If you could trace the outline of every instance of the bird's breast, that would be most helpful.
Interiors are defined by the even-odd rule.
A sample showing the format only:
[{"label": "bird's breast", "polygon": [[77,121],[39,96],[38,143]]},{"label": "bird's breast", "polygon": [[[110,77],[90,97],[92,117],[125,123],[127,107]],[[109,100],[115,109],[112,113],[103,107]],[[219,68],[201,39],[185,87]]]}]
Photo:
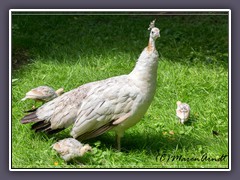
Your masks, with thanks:
[{"label": "bird's breast", "polygon": [[150,105],[153,99],[155,91],[154,87],[152,90],[148,89],[148,91],[144,89],[138,96],[132,106],[132,108],[131,115],[125,120],[113,129],[121,134],[127,129],[133,126],[137,123],[139,122],[146,112]]}]

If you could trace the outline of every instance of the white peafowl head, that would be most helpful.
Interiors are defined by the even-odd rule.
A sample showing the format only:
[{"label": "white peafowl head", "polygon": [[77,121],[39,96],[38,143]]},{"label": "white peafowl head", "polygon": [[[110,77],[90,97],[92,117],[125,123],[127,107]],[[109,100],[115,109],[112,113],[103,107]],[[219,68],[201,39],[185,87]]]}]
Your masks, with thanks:
[{"label": "white peafowl head", "polygon": [[155,40],[159,37],[160,37],[160,30],[159,29],[155,27],[155,23],[156,19],[152,21],[149,26],[148,30],[150,30],[150,37]]}]

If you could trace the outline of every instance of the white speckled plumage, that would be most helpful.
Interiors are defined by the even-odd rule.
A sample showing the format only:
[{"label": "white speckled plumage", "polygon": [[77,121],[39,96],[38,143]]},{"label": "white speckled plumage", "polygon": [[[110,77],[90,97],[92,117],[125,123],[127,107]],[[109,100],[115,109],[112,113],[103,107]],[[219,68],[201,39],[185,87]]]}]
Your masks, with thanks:
[{"label": "white speckled plumage", "polygon": [[180,119],[180,123],[183,124],[189,119],[190,113],[190,106],[186,103],[182,103],[181,101],[177,101],[177,105],[176,114],[179,119]]},{"label": "white speckled plumage", "polygon": [[91,146],[90,146],[87,144],[85,144],[85,145],[76,140],[77,139],[71,138],[68,138],[61,140],[57,142],[52,145],[53,149],[56,150],[65,161],[69,161],[74,158],[83,156],[86,152],[91,151]]},{"label": "white speckled plumage", "polygon": [[36,101],[48,102],[49,101],[61,95],[63,92],[64,91],[63,88],[61,88],[56,91],[51,87],[47,86],[40,86],[35,88],[30,90],[30,91],[26,93],[26,96],[21,100],[23,101],[27,99],[32,99]]},{"label": "white speckled plumage", "polygon": [[100,135],[107,131],[112,130],[116,132],[118,148],[120,150],[120,139],[123,135],[125,130],[134,125],[142,118],[152,101],[155,93],[156,87],[158,60],[158,53],[155,47],[155,40],[160,36],[160,32],[158,28],[152,27],[150,33],[149,44],[142,52],[131,74],[118,76],[95,82],[85,84],[64,94],[60,97],[56,98],[42,106],[34,113],[27,115],[22,119],[21,123],[38,122],[32,127],[37,131],[54,132],[67,127],[73,124],[71,136],[80,140],[86,140]]}]

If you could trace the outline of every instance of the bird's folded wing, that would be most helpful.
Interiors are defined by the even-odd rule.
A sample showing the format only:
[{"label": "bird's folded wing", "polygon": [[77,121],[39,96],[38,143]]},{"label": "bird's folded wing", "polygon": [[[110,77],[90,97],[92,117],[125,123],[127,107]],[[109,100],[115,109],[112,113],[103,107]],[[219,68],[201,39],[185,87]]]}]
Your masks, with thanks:
[{"label": "bird's folded wing", "polygon": [[131,114],[132,108],[139,93],[139,89],[130,82],[129,82],[127,78],[121,79],[113,79],[97,85],[93,88],[91,90],[88,95],[84,100],[78,113],[77,118],[73,126],[71,134],[74,138],[84,139],[88,139],[99,135],[105,132],[128,118]]},{"label": "bird's folded wing", "polygon": [[45,122],[47,122],[51,124],[51,129],[58,129],[65,128],[72,124],[76,118],[78,109],[81,105],[82,102],[86,95],[86,94],[90,87],[87,83],[86,85],[80,87],[72,90],[68,92],[57,98],[56,98],[42,106],[37,110],[36,114],[38,119],[45,120]]}]

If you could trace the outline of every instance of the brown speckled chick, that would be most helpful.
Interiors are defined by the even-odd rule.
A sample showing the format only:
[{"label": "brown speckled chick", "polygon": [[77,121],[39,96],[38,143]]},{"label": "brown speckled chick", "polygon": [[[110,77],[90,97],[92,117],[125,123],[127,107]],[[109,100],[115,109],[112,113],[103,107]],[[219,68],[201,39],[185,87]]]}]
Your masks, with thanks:
[{"label": "brown speckled chick", "polygon": [[91,147],[87,144],[84,145],[77,140],[73,138],[68,138],[61,140],[54,144],[53,145],[53,149],[56,150],[65,161],[68,161],[76,157],[80,157],[84,155],[86,152],[91,151]]},{"label": "brown speckled chick", "polygon": [[63,95],[64,90],[65,89],[61,88],[55,91],[54,89],[48,86],[39,86],[39,87],[32,89],[28,92],[27,92],[25,97],[21,100],[23,101],[27,99],[32,99],[36,101],[47,102],[61,95],[62,93]]}]

